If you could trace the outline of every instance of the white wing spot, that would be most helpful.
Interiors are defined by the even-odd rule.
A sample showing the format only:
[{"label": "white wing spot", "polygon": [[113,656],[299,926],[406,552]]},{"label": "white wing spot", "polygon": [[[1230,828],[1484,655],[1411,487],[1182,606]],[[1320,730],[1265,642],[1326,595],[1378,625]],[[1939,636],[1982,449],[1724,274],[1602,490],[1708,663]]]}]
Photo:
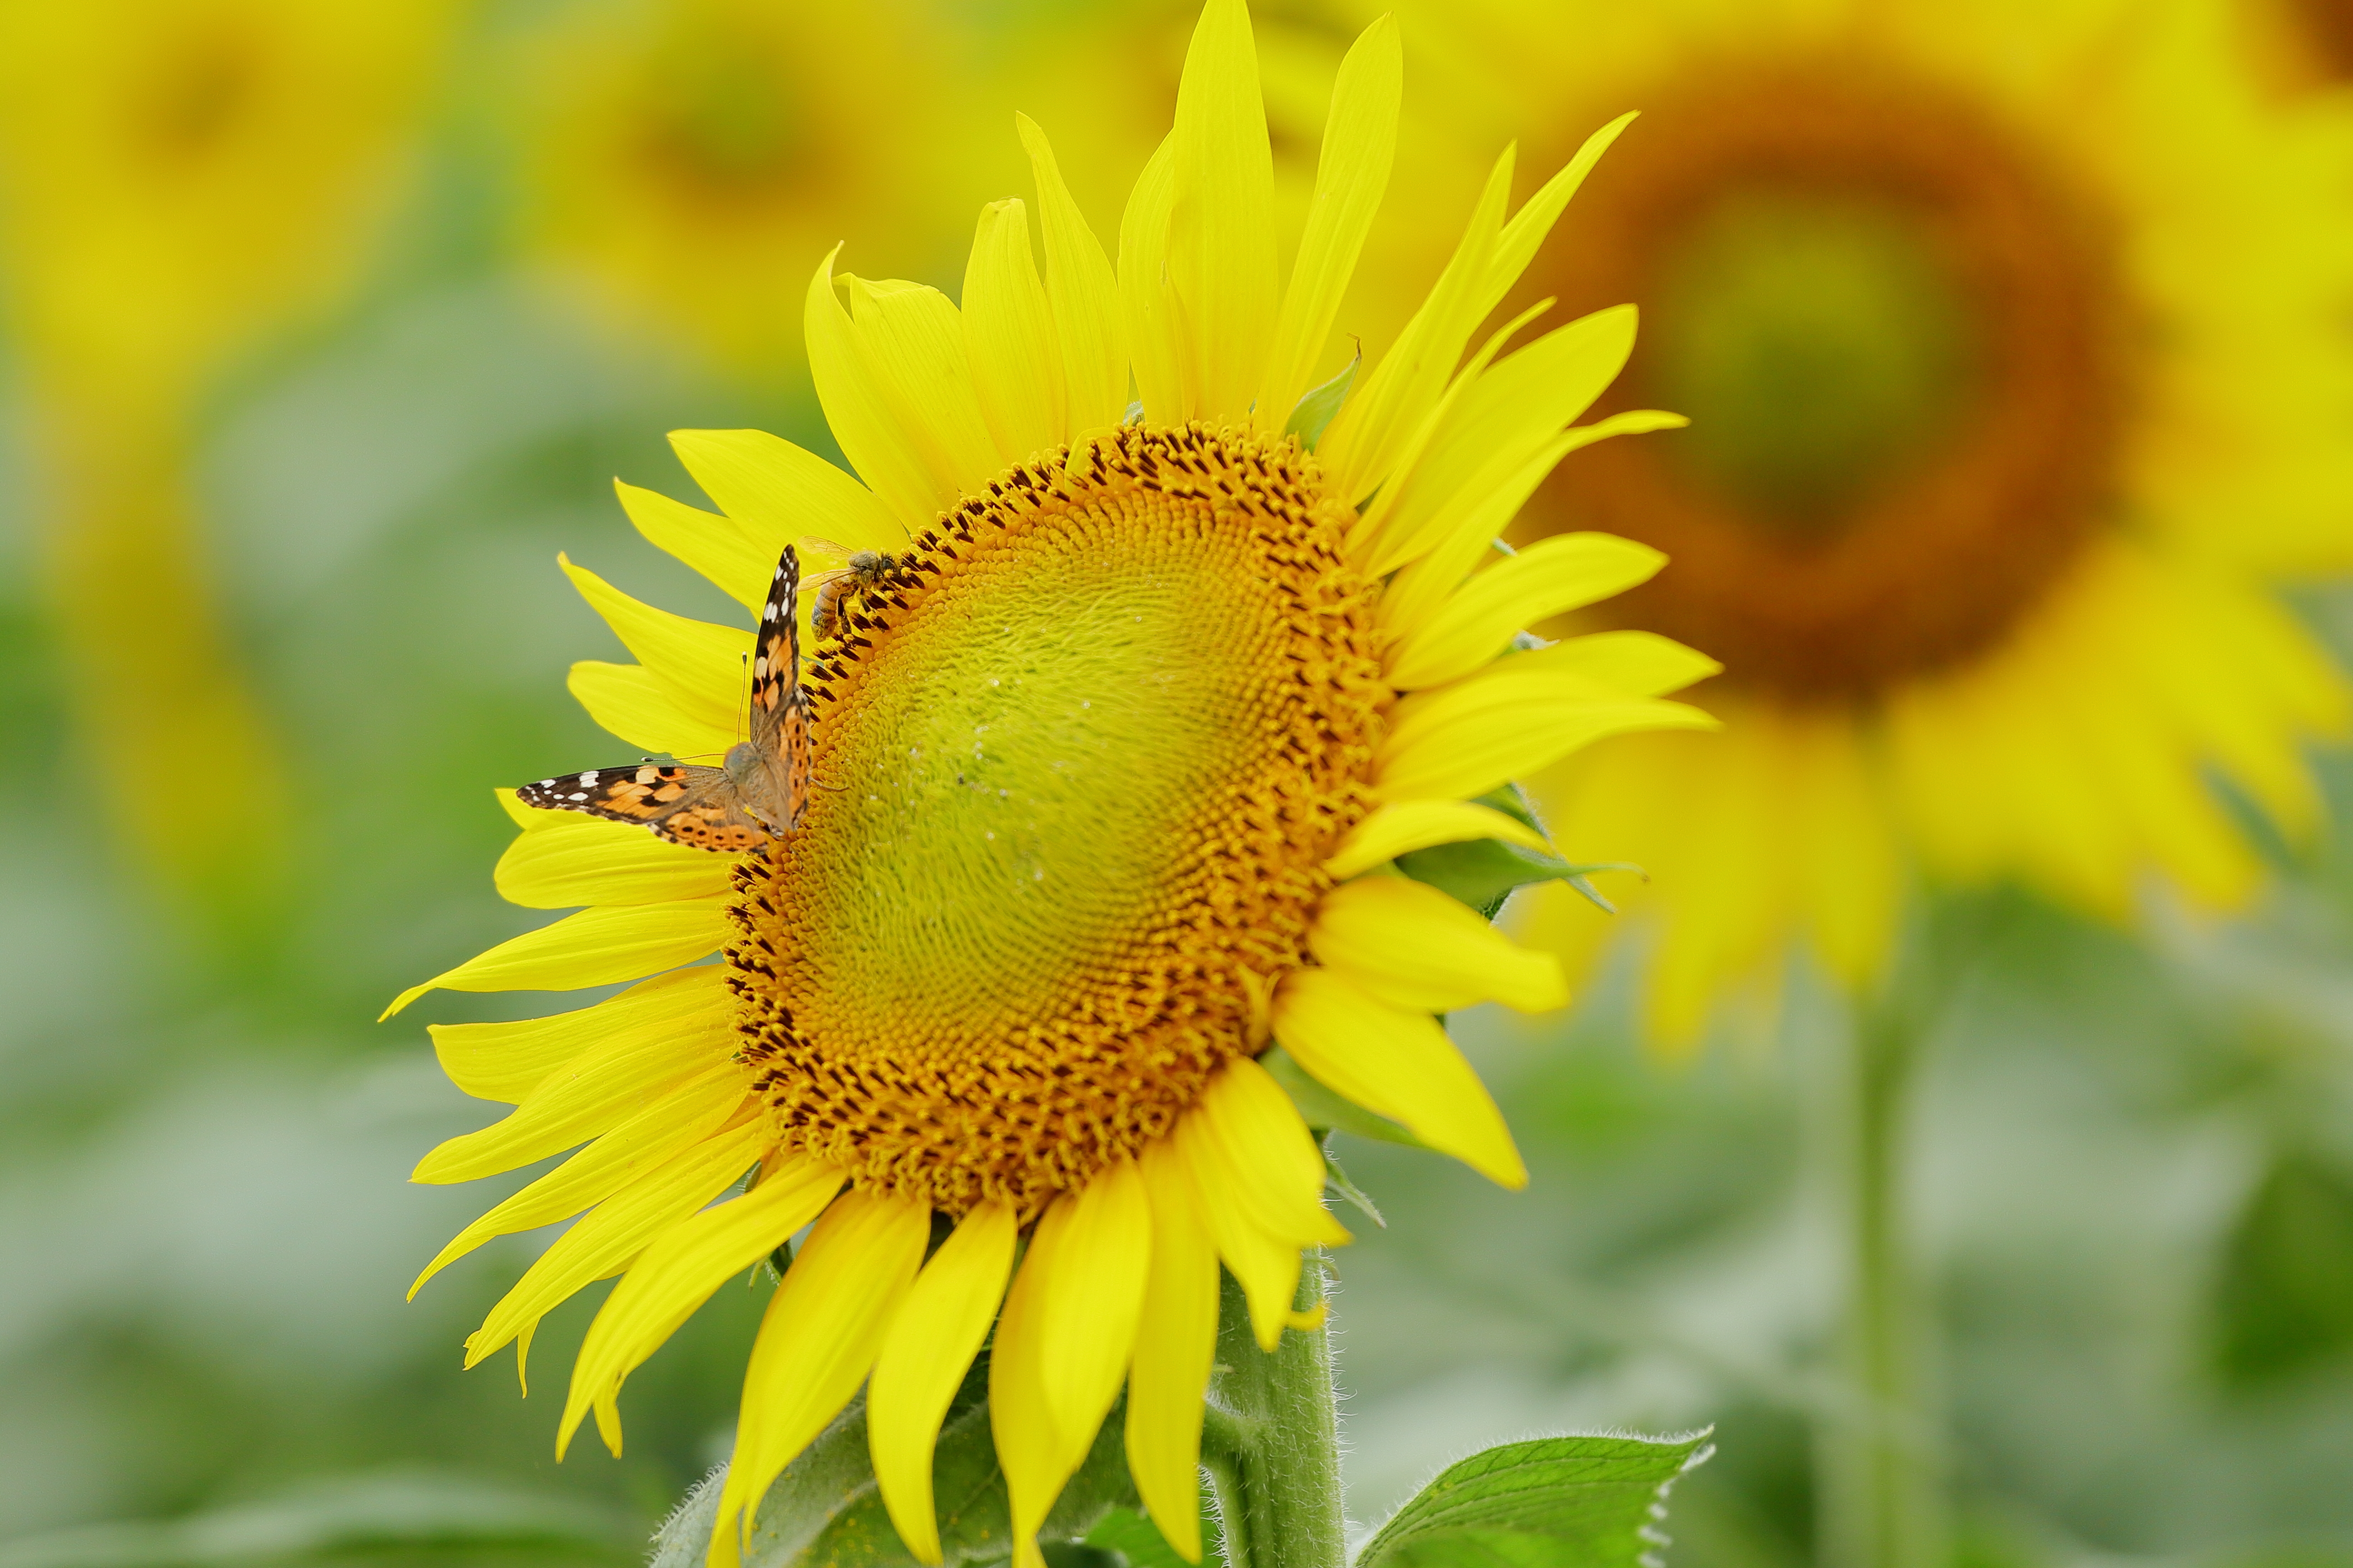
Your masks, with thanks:
[{"label": "white wing spot", "polygon": [[588,797],[586,792],[575,792],[570,795],[570,799],[575,801],[586,801]]},{"label": "white wing spot", "polygon": [[591,770],[590,772],[585,772],[578,776],[578,782],[584,785],[595,784],[596,780],[596,773]]}]

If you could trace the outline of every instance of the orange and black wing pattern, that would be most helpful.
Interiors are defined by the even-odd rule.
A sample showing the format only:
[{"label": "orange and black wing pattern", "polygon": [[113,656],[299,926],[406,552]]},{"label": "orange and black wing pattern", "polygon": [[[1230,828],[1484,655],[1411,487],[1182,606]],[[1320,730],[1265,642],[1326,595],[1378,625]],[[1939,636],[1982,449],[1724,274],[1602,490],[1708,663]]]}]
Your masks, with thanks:
[{"label": "orange and black wing pattern", "polygon": [[590,771],[522,785],[516,795],[524,805],[542,809],[575,811],[609,820],[645,826],[659,837],[691,847],[723,853],[740,852],[767,842],[769,835],[759,822],[743,810],[734,786],[724,769],[650,762],[630,766]]}]

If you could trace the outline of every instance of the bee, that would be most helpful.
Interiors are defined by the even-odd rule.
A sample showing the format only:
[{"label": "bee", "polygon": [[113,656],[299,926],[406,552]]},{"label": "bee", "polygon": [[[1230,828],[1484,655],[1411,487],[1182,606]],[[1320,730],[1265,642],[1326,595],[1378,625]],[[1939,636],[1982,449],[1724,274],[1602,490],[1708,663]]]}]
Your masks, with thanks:
[{"label": "bee", "polygon": [[862,594],[877,587],[900,563],[897,555],[869,550],[856,550],[821,538],[810,537],[801,540],[801,549],[813,553],[844,559],[844,565],[815,575],[809,581],[814,592],[810,623],[812,635],[823,639],[838,633],[841,603],[852,591]]}]

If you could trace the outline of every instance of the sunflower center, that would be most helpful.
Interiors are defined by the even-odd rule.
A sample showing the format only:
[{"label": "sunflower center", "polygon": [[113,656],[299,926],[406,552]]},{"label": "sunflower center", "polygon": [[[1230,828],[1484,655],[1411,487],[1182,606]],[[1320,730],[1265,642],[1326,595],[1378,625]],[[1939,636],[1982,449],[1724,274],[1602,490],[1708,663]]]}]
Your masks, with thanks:
[{"label": "sunflower center", "polygon": [[1341,512],[1291,450],[1197,429],[1122,432],[1075,464],[1019,468],[946,515],[880,584],[845,605],[840,631],[810,662],[816,788],[800,830],[745,870],[734,963],[747,1060],[790,1138],[868,1184],[922,1196],[955,1214],[988,1196],[1030,1212],[1167,1128],[1225,1060],[1252,1049],[1253,992],[1304,959],[1308,923],[1329,882],[1318,866],[1363,813],[1384,692],[1371,650],[1368,591],[1340,561]]},{"label": "sunflower center", "polygon": [[1709,649],[1738,681],[1799,700],[1858,702],[1905,679],[1968,658],[2001,635],[2070,561],[2109,507],[2123,409],[2119,281],[2107,238],[2050,169],[1978,108],[1935,84],[1895,77],[1883,63],[1839,58],[1723,70],[1668,90],[1580,200],[1582,239],[1538,285],[1579,308],[1634,298],[1646,309],[1646,334],[1610,405],[1660,405],[1692,416],[1692,430],[1662,440],[1604,445],[1556,477],[1520,525],[1530,531],[1599,527],[1658,544],[1674,563],[1655,583],[1612,604],[1611,612]]}]

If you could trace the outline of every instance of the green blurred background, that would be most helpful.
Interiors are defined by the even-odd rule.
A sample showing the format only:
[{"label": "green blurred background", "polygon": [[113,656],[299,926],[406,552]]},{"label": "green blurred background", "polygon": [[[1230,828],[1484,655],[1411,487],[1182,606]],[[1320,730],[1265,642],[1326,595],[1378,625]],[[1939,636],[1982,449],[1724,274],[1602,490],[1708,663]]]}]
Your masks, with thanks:
[{"label": "green blurred background", "polygon": [[[319,1495],[504,1518],[533,1551],[622,1563],[690,1482],[723,1457],[758,1299],[725,1291],[630,1383],[630,1448],[553,1461],[554,1397],[599,1290],[547,1321],[526,1402],[504,1358],[461,1376],[459,1341],[548,1238],[499,1242],[404,1302],[406,1286],[449,1234],[532,1173],[459,1190],[406,1183],[422,1152],[494,1116],[441,1079],[424,1022],[547,1011],[546,999],[433,997],[388,1026],[372,1022],[394,992],[542,919],[497,901],[487,873],[512,830],[490,791],[614,752],[561,690],[565,666],[613,645],[554,569],[558,549],[665,606],[731,619],[717,593],[636,539],[610,495],[613,476],[691,496],[661,440],[670,427],[760,426],[830,453],[796,347],[803,280],[837,238],[860,270],[955,286],[977,204],[1027,188],[1008,121],[1018,106],[1045,122],[1100,233],[1169,110],[1187,6],[694,4],[297,5],[168,0],[73,7],[0,6],[7,309],[0,349],[0,765],[13,805],[0,827],[0,1563],[268,1561],[299,1542],[77,1527],[298,1515]],[[2152,917],[2127,932],[2003,887],[1937,896],[1970,954],[1921,1087],[1914,1193],[1966,1551],[1983,1563],[2353,1563],[2353,861],[2326,835],[2295,849],[2257,831],[2277,886],[2237,921]],[[1373,1522],[1443,1461],[1536,1430],[1719,1426],[1719,1456],[1677,1491],[1674,1563],[1760,1568],[1810,1559],[1810,1423],[1841,1397],[1823,1363],[1836,1244],[1806,1131],[1835,999],[1797,983],[1778,1028],[1669,1060],[1645,1046],[1623,954],[1566,1022],[1463,1021],[1535,1171],[1518,1195],[1419,1152],[1359,1143],[1343,1155],[1388,1215],[1338,1260],[1352,1518]],[[1303,193],[1324,88],[1357,16],[1297,5],[1260,15],[1282,178]],[[2353,658],[2353,593],[2321,581],[2296,588],[2292,608],[2339,659]],[[1377,254],[1442,247],[1471,198],[1460,185],[1442,206],[1391,213]],[[1437,12],[1408,26],[1409,76],[1473,72]],[[1377,278],[1351,320],[1377,343],[1401,309]],[[2335,820],[2353,815],[2353,764],[2315,759]]]}]

